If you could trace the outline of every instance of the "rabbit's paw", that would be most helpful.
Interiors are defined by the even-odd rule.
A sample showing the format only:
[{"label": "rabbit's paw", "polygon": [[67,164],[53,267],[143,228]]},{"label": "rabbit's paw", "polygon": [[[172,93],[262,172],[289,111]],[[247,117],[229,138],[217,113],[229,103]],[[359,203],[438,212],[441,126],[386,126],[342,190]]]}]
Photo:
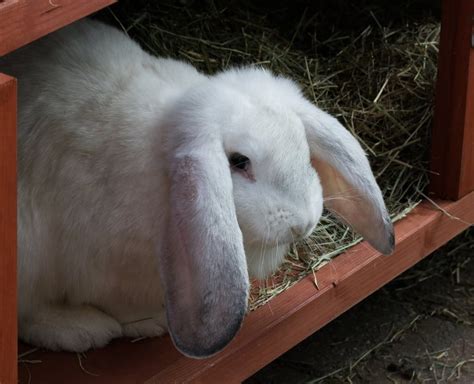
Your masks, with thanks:
[{"label": "rabbit's paw", "polygon": [[165,333],[167,329],[165,316],[163,315],[161,316],[157,316],[130,322],[122,324],[123,336],[132,338],[151,337],[159,336]]},{"label": "rabbit's paw", "polygon": [[122,329],[120,325],[116,320],[97,309],[90,306],[58,306],[56,307],[46,307],[41,309],[19,321],[20,338],[28,343],[38,346],[53,350],[64,350],[74,352],[82,352],[92,348],[97,348],[105,346],[112,339],[122,336]]}]

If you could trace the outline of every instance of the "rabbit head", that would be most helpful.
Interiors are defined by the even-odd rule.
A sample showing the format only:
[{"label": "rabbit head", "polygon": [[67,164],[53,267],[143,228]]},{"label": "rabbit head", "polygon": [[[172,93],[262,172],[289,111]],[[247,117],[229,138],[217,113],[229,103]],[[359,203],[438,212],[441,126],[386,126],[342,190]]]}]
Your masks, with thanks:
[{"label": "rabbit head", "polygon": [[297,86],[289,80],[275,76],[264,70],[247,68],[227,71],[210,78],[195,86],[174,102],[166,120],[170,191],[169,231],[165,237],[167,248],[161,255],[162,272],[170,333],[177,347],[188,356],[201,357],[213,354],[227,344],[237,331],[246,310],[249,282],[248,274],[262,278],[278,267],[291,242],[309,235],[319,221],[325,200],[326,207],[359,232],[376,248],[384,253],[390,253],[393,247],[393,230],[380,192],[363,151],[353,136],[334,119],[305,100]]}]

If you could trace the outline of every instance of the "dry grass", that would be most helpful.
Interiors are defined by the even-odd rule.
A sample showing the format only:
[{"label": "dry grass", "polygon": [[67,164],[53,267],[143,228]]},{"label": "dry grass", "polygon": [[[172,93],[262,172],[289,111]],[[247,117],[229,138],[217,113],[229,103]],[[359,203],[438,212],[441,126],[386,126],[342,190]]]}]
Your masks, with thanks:
[{"label": "dry grass", "polygon": [[[247,64],[263,66],[296,80],[302,87],[307,97],[319,106],[333,114],[359,139],[369,156],[375,174],[384,194],[391,216],[395,220],[403,216],[421,200],[420,192],[426,188],[428,178],[427,163],[428,133],[433,111],[433,89],[437,65],[439,22],[415,2],[395,6],[376,0],[352,2],[338,0],[306,2],[257,2],[215,1],[197,2],[184,0],[179,2],[123,2],[108,15],[148,50],[157,55],[176,57],[188,61],[205,72],[212,73],[231,66]],[[281,271],[260,284],[255,284],[251,296],[251,309],[258,307],[361,239],[329,215],[325,215],[315,233],[303,243],[294,247]]]}]

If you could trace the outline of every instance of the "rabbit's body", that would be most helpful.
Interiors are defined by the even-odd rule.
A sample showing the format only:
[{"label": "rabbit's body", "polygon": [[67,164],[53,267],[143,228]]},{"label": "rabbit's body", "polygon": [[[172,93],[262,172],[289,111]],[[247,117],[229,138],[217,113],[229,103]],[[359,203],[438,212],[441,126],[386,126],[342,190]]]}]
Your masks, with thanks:
[{"label": "rabbit's body", "polygon": [[122,336],[138,337],[160,335],[168,327],[178,349],[191,356],[208,356],[223,347],[239,329],[246,307],[250,274],[263,278],[280,265],[291,241],[310,234],[321,216],[323,199],[318,171],[327,195],[343,196],[330,201],[328,207],[359,229],[376,247],[388,253],[393,246],[392,231],[380,193],[363,152],[353,137],[332,118],[306,101],[292,82],[258,69],[231,70],[210,78],[201,74],[192,67],[176,60],[153,58],[121,32],[97,22],[86,20],[72,25],[1,60],[0,69],[19,78],[18,268],[19,284],[19,334],[24,340],[43,347],[80,351],[106,344],[112,338]]},{"label": "rabbit's body", "polygon": [[[120,32],[99,23],[83,22],[40,41],[32,52],[28,49],[15,55],[26,55],[21,66],[12,66],[5,70],[20,79],[19,96],[19,200],[19,296],[20,334],[28,340],[54,349],[61,348],[84,350],[108,341],[109,335],[152,336],[163,332],[165,325],[163,299],[153,247],[160,247],[157,228],[165,228],[167,201],[166,155],[158,132],[165,105],[191,85],[206,78],[191,67],[177,61],[152,58]],[[70,315],[83,323],[84,333],[67,341],[71,334],[65,328],[64,340],[42,340],[41,324],[56,320],[60,328],[70,306],[75,308]],[[87,338],[87,328],[93,328],[99,320],[108,326],[99,342]],[[85,306],[80,314],[77,306],[91,303],[105,314]],[[138,322],[151,317],[159,319]],[[19,58],[11,57],[13,63]]]}]

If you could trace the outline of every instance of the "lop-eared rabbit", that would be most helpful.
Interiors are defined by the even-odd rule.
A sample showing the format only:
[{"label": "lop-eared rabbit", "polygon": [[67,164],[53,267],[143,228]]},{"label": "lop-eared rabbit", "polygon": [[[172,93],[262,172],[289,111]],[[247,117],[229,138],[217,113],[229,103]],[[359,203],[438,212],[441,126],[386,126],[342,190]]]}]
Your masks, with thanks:
[{"label": "lop-eared rabbit", "polygon": [[19,78],[18,187],[18,230],[19,334],[25,342],[54,350],[81,351],[106,345],[113,338],[155,336],[169,331],[177,348],[190,357],[206,357],[222,349],[237,333],[247,309],[249,276],[263,278],[279,267],[291,242],[308,236],[318,223],[324,205],[362,235],[374,247],[387,255],[394,248],[393,231],[381,194],[360,144],[338,121],[305,99],[295,82],[260,68],[248,67],[227,70],[208,77],[184,62],[151,56],[120,31],[96,21],[84,19],[0,59],[0,70]]}]

